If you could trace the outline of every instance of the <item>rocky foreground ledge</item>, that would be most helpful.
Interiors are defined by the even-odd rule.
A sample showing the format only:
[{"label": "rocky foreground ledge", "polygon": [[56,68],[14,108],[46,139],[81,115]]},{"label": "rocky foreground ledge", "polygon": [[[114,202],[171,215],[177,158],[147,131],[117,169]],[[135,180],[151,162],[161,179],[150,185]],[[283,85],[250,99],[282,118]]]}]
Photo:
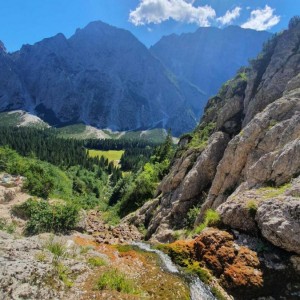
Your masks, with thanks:
[{"label": "rocky foreground ledge", "polygon": [[[0,230],[0,300],[18,300],[22,299],[43,300],[88,300],[93,299],[108,300],[166,299],[180,300],[189,298],[189,289],[187,284],[179,277],[162,270],[155,254],[143,252],[128,246],[101,244],[97,243],[92,236],[86,234],[74,233],[68,236],[56,236],[49,234],[43,234],[32,237],[17,237]],[[116,276],[123,282],[119,287],[112,289],[99,284],[100,278],[108,280]]]}]

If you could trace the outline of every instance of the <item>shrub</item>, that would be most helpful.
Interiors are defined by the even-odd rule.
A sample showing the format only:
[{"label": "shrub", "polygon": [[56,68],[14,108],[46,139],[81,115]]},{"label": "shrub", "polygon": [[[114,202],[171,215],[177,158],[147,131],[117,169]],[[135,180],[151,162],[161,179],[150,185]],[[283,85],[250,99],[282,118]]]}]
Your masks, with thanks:
[{"label": "shrub", "polygon": [[205,215],[204,222],[195,228],[194,232],[197,234],[198,234],[207,227],[209,226],[212,227],[218,227],[221,223],[221,218],[219,214],[219,213],[212,209],[208,209],[205,213]]},{"label": "shrub", "polygon": [[96,289],[101,290],[107,289],[109,290],[113,290],[129,294],[138,294],[138,290],[134,287],[134,283],[130,280],[126,278],[126,276],[115,269],[114,269],[107,271],[101,275],[98,279],[96,283]]},{"label": "shrub", "polygon": [[25,174],[26,178],[24,185],[24,189],[27,189],[33,195],[46,199],[48,198],[54,187],[54,180],[50,175],[49,170],[47,170],[43,164],[36,163],[32,163],[29,167]]},{"label": "shrub", "polygon": [[29,199],[24,203],[20,205],[13,208],[13,213],[26,218],[29,219],[26,224],[25,233],[30,235],[45,232],[53,232],[57,233],[62,232],[66,232],[73,229],[78,221],[78,217],[79,211],[78,207],[70,203],[62,204],[55,204],[51,205],[46,201],[40,201],[33,199]]},{"label": "shrub", "polygon": [[192,208],[188,211],[187,216],[185,220],[185,226],[188,228],[193,228],[195,222],[197,217],[198,217],[200,210],[200,208],[198,207],[194,207]]}]

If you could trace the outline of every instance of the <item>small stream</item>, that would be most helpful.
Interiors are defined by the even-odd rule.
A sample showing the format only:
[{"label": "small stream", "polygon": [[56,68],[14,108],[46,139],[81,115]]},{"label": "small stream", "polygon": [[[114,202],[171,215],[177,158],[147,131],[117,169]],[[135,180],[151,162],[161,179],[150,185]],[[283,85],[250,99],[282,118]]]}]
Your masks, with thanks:
[{"label": "small stream", "polygon": [[151,252],[157,254],[161,260],[163,264],[163,268],[167,271],[171,273],[177,274],[189,283],[190,293],[190,299],[193,300],[216,300],[216,299],[211,292],[207,286],[196,276],[186,274],[180,271],[175,264],[171,261],[170,257],[161,251],[156,249],[152,249],[150,245],[145,243],[139,242],[133,242],[132,245],[137,247],[142,250],[147,252]]}]

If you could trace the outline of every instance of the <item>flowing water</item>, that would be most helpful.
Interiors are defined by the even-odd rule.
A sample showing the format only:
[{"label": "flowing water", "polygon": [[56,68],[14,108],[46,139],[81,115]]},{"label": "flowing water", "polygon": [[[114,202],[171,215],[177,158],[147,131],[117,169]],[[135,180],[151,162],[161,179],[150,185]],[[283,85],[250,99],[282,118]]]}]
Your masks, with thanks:
[{"label": "flowing water", "polygon": [[170,257],[161,251],[160,251],[156,249],[152,249],[150,245],[145,243],[137,242],[133,242],[132,245],[137,247],[142,250],[147,252],[151,252],[157,254],[161,260],[163,264],[164,269],[169,272],[177,274],[182,277],[186,280],[188,281],[190,290],[190,299],[193,300],[214,300],[216,299],[210,291],[209,289],[197,276],[187,275],[182,272],[180,272],[175,264],[171,261]]}]

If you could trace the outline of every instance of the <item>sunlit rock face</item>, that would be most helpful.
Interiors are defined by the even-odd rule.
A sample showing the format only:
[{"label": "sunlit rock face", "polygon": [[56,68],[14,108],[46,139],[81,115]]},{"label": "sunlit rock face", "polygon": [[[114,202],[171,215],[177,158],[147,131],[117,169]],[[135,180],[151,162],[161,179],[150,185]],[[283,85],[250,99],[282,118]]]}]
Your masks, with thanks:
[{"label": "sunlit rock face", "polygon": [[[163,180],[157,191],[157,200],[155,207],[151,207],[152,217],[147,219],[148,239],[164,241],[174,239],[174,231],[184,227],[184,220],[189,209],[196,205],[201,206],[201,210],[195,224],[203,222],[205,212],[209,209],[217,210],[225,224],[235,229],[252,234],[260,234],[271,243],[285,250],[299,254],[299,191],[300,157],[300,52],[299,48],[300,38],[300,23],[275,37],[265,47],[261,55],[247,68],[242,69],[235,77],[224,85],[216,96],[210,99],[199,125],[192,134],[181,141],[180,146],[169,173]],[[210,132],[207,139],[203,139],[204,132]],[[142,209],[136,215],[137,220]]]}]

